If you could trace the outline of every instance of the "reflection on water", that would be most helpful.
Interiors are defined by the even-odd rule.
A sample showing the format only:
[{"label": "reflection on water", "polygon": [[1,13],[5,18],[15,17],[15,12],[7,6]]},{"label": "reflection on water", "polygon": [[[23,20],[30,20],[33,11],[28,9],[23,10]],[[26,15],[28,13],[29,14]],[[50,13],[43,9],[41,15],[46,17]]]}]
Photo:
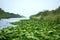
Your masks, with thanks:
[{"label": "reflection on water", "polygon": [[0,29],[1,29],[8,26],[13,26],[13,25],[9,23],[11,22],[15,22],[23,19],[27,19],[25,18],[11,18],[7,19],[1,19],[0,22]]}]

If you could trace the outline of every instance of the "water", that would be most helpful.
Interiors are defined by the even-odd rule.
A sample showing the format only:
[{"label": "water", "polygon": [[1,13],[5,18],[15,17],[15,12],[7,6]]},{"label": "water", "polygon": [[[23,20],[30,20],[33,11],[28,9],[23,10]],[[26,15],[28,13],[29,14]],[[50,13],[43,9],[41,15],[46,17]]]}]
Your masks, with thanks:
[{"label": "water", "polygon": [[19,21],[23,19],[27,19],[25,18],[11,18],[7,19],[1,19],[0,22],[0,29],[10,26],[12,26],[14,25],[9,23],[11,22],[14,22]]}]

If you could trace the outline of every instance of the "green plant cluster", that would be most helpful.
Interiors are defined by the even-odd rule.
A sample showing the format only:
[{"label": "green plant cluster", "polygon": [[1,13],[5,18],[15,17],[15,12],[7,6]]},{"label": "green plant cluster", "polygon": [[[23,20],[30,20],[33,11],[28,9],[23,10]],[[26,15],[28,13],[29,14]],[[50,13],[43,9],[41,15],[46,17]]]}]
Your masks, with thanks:
[{"label": "green plant cluster", "polygon": [[57,23],[56,21],[50,21],[42,20],[30,19],[32,20],[28,19],[30,20],[20,20],[22,21],[11,23],[17,25],[16,27],[11,27],[5,28],[1,30],[0,31],[0,40],[60,40],[60,27]]}]

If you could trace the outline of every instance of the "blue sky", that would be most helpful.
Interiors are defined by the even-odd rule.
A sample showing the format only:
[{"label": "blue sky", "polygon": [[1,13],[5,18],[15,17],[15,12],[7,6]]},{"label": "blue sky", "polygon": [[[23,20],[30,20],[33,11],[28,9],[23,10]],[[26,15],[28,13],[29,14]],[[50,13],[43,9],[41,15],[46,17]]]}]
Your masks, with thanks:
[{"label": "blue sky", "polygon": [[23,15],[27,17],[32,16],[30,15],[36,14],[41,11],[46,10],[50,10],[58,8],[60,5],[60,0],[0,0],[0,8],[1,8],[7,12],[18,14]]}]

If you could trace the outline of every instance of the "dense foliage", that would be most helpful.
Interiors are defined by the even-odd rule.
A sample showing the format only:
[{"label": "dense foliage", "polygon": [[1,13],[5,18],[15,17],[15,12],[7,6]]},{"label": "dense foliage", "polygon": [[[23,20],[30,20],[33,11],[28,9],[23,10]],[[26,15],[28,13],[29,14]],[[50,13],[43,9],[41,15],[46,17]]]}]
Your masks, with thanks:
[{"label": "dense foliage", "polygon": [[5,18],[14,18],[23,17],[17,14],[6,12],[0,8],[0,19]]},{"label": "dense foliage", "polygon": [[60,18],[60,7],[57,8],[57,9],[49,11],[50,10],[46,10],[38,13],[39,14],[33,15],[29,18],[34,19],[39,19],[48,20],[53,19],[51,20],[58,19]]},{"label": "dense foliage", "polygon": [[[16,27],[7,27],[7,28],[4,28],[2,30],[0,30],[0,40],[60,40],[60,18],[59,18],[60,15],[59,14],[60,14],[60,9],[58,8],[59,10],[56,9],[56,10],[53,10],[56,11],[56,13],[54,12],[50,14],[48,14],[50,11],[48,12],[47,10],[46,13],[47,15],[44,14],[43,15],[42,14],[39,14],[39,16],[35,15],[35,18],[32,18],[28,20],[22,20],[18,22],[15,22],[11,24],[17,25]],[[39,18],[40,15],[42,18],[41,19],[37,19],[37,17]],[[54,15],[54,13],[56,14]],[[47,18],[45,18],[47,16]],[[44,15],[44,17],[43,16]],[[51,11],[52,12],[52,11]],[[52,15],[53,14],[53,15]],[[42,15],[42,16],[41,15]],[[45,18],[45,19],[44,18]]]}]

